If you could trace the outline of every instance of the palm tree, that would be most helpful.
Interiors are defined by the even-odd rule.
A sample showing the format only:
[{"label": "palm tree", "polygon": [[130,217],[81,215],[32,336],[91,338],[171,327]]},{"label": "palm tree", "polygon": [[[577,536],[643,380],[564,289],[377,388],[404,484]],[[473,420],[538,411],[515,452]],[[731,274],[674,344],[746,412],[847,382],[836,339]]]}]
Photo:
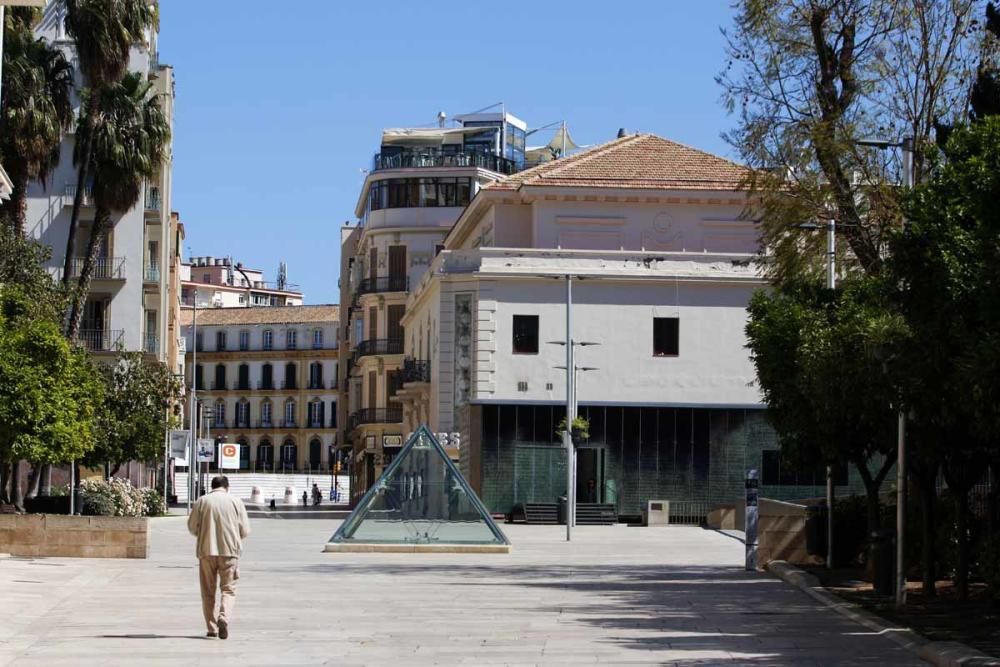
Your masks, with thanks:
[{"label": "palm tree", "polygon": [[[170,136],[169,124],[156,96],[151,94],[152,86],[140,73],[129,73],[116,83],[85,93],[86,106],[99,117],[82,119],[79,135],[78,150],[74,157],[92,176],[92,193],[95,209],[95,216],[77,287],[72,297],[67,334],[74,340],[78,334],[101,239],[109,228],[113,212],[124,212],[136,205],[143,193],[145,182],[156,175],[164,159]],[[89,154],[89,160],[81,154],[85,149]]]},{"label": "palm tree", "polygon": [[[74,40],[80,69],[87,87],[95,90],[118,82],[127,70],[131,47],[144,41],[146,30],[156,25],[158,18],[157,5],[149,0],[65,0],[66,12],[65,24],[67,32]],[[89,139],[82,140],[78,134],[77,156],[78,177],[68,233],[63,276],[64,285],[68,287],[72,272],[72,263],[75,252],[79,217],[91,164]],[[84,107],[81,111],[81,126],[85,123],[96,123],[99,117],[96,106],[99,95],[85,96]],[[81,133],[87,138],[95,136],[96,128],[92,124]]]},{"label": "palm tree", "polygon": [[73,69],[61,51],[34,37],[32,31],[34,13],[21,8],[10,13],[4,27],[3,95],[0,110],[0,151],[14,187],[11,199],[0,206],[0,212],[14,229],[23,234],[25,226],[27,183],[32,180],[44,181],[58,163],[63,133],[70,127],[73,117],[72,97],[73,83]]}]

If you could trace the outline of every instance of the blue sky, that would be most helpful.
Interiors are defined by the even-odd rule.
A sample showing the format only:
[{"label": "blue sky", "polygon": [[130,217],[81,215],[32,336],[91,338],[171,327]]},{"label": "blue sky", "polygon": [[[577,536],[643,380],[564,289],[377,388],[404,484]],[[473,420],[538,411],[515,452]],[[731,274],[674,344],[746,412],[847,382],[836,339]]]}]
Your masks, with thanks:
[{"label": "blue sky", "polygon": [[577,143],[590,144],[613,139],[619,127],[657,134],[732,158],[732,152],[719,135],[734,123],[721,107],[714,77],[726,63],[719,28],[730,24],[732,13],[728,0],[657,0],[611,3],[595,0],[483,3],[335,0],[304,0],[293,2],[216,0],[198,2],[184,0],[161,3],[160,59],[175,66],[177,98],[175,119],[173,208],[180,212],[187,232],[185,255],[232,256],[274,279],[279,260],[288,263],[289,280],[303,286],[307,303],[330,303],[338,300],[339,227],[351,220],[365,169],[377,151],[382,127],[432,125],[439,110],[451,116],[501,101],[532,128],[565,118]]}]

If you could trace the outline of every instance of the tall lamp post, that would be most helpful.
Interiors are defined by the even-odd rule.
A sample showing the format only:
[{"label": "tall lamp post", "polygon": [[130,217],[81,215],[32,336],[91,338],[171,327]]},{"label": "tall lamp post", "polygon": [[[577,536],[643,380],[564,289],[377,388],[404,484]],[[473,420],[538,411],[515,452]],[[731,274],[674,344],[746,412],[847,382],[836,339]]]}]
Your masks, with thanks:
[{"label": "tall lamp post", "polygon": [[197,405],[197,363],[197,305],[198,289],[192,291],[193,301],[192,334],[191,340],[192,350],[192,374],[190,399],[189,422],[188,473],[187,513],[190,513],[192,491],[193,464],[196,457],[196,447],[198,416]]}]

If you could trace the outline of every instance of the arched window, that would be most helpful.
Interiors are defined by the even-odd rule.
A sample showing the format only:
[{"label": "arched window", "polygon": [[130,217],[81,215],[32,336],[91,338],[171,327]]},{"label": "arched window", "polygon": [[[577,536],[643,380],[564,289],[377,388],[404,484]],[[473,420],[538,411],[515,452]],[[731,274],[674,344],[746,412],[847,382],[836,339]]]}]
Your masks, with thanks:
[{"label": "arched window", "polygon": [[309,389],[323,389],[323,368],[321,362],[312,362],[309,367]]},{"label": "arched window", "polygon": [[285,440],[281,448],[281,468],[284,470],[295,470],[297,467],[297,447],[291,438]]},{"label": "arched window", "polygon": [[213,428],[225,428],[225,402],[220,398],[215,404]]},{"label": "arched window", "polygon": [[284,409],[284,416],[283,427],[288,428],[295,428],[296,424],[296,404],[294,399],[289,399],[285,402]]},{"label": "arched window", "polygon": [[297,348],[297,331],[293,329],[289,329],[286,333],[286,349],[293,350]]},{"label": "arched window", "polygon": [[262,333],[262,348],[265,350],[269,350],[273,349],[273,332],[269,329],[265,329]]},{"label": "arched window", "polygon": [[265,363],[262,367],[261,379],[259,389],[270,390],[274,388],[273,371],[273,366],[269,363]]},{"label": "arched window", "polygon": [[282,389],[297,389],[296,378],[296,363],[290,362],[285,365],[285,377]]},{"label": "arched window", "polygon": [[249,369],[248,363],[241,363],[238,369],[238,384],[237,388],[240,390],[250,390]]},{"label": "arched window", "polygon": [[270,401],[265,399],[261,404],[261,409],[260,426],[263,428],[270,428],[272,425],[272,405]]},{"label": "arched window", "polygon": [[324,420],[324,404],[320,399],[316,398],[308,404],[308,424],[310,428],[322,428]]},{"label": "arched window", "polygon": [[218,391],[226,390],[226,369],[225,365],[220,363],[215,366],[215,380],[213,386],[213,390]]},{"label": "arched window", "polygon": [[321,349],[323,346],[323,331],[320,327],[313,330],[313,349]]},{"label": "arched window", "polygon": [[309,448],[309,465],[311,470],[319,470],[321,467],[321,459],[322,443],[318,438],[314,438],[310,441]]},{"label": "arched window", "polygon": [[245,398],[241,398],[236,407],[236,428],[248,428],[250,425],[250,406],[248,402]]},{"label": "arched window", "polygon": [[274,455],[273,446],[269,440],[265,438],[260,441],[257,448],[257,457],[256,459],[257,465],[260,469],[265,470],[273,469]]},{"label": "arched window", "polygon": [[250,447],[246,437],[241,437],[236,441],[240,448],[239,463],[240,469],[250,469]]}]

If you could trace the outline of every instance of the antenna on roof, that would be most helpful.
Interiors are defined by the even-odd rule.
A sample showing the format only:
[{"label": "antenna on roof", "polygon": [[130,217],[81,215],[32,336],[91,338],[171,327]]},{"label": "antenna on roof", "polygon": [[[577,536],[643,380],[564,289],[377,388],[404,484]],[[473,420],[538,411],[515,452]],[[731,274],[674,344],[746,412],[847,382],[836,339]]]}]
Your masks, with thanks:
[{"label": "antenna on roof", "polygon": [[437,118],[439,127],[444,128],[447,117],[447,114],[443,111],[438,111]]},{"label": "antenna on roof", "polygon": [[281,261],[283,262],[279,262],[279,266],[277,280],[277,289],[284,291],[286,286],[287,280],[287,268],[285,262]]}]

